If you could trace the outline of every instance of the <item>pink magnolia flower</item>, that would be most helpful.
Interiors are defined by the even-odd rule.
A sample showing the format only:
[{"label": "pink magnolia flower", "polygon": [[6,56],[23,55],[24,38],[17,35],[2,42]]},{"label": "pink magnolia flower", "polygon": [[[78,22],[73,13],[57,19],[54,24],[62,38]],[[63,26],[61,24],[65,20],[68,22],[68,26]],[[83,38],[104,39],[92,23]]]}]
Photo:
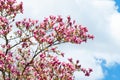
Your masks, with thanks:
[{"label": "pink magnolia flower", "polygon": [[[17,0],[0,0],[0,14],[1,12],[0,21],[0,37],[2,41],[0,41],[0,80],[13,80],[11,79],[18,80],[68,80],[74,80],[74,72],[78,71],[82,71],[85,75],[85,76],[89,76],[92,71],[92,68],[88,69],[82,68],[81,64],[80,66],[78,59],[76,62],[71,58],[68,59],[68,62],[63,62],[65,61],[61,60],[64,56],[65,54],[59,50],[56,46],[63,43],[81,44],[81,43],[85,42],[89,39],[93,39],[94,37],[93,35],[89,34],[88,33],[88,28],[81,25],[76,24],[75,20],[72,20],[70,16],[68,16],[65,20],[61,17],[63,16],[58,16],[50,15],[49,17],[45,17],[43,21],[39,22],[38,20],[34,20],[30,18],[23,18],[25,19],[19,21],[15,21],[17,14],[22,13],[23,13],[23,3],[17,3]],[[16,24],[14,26],[13,22],[14,23]]]}]

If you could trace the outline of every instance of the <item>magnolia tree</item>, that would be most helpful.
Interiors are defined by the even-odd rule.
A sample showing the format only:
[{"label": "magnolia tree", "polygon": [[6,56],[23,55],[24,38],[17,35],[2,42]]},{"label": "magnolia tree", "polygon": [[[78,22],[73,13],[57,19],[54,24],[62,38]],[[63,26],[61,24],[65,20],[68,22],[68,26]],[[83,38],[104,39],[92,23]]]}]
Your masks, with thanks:
[{"label": "magnolia tree", "polygon": [[88,32],[87,28],[80,25],[77,25],[74,20],[72,21],[69,15],[65,20],[60,16],[50,16],[46,18],[41,22],[37,20],[29,19],[24,19],[20,21],[15,21],[15,17],[20,13],[23,13],[23,6],[22,2],[17,4],[16,0],[0,0],[0,80],[74,80],[74,72],[79,71],[84,72],[85,76],[89,76],[92,71],[92,69],[86,69],[81,67],[78,60],[74,62],[70,57],[67,62],[62,61],[58,58],[59,56],[64,57],[64,53],[60,52],[57,48],[57,45],[64,43],[67,43],[80,44],[87,41],[87,39],[94,39],[93,35],[88,34],[87,32]]}]

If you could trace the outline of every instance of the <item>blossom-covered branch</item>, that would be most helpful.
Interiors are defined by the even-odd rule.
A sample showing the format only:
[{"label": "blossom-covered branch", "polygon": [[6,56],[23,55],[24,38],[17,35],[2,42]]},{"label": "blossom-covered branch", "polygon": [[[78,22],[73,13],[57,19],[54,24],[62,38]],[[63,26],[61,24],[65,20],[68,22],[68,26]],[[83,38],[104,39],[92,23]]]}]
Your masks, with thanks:
[{"label": "blossom-covered branch", "polygon": [[84,42],[87,42],[88,39],[93,39],[94,37],[93,35],[89,34],[87,28],[81,25],[76,24],[75,20],[72,20],[70,16],[69,16],[65,19],[64,20],[61,16],[57,16],[49,15],[51,16],[45,18],[42,22],[37,21],[39,20],[28,19],[24,18],[24,19],[19,21],[15,21],[15,17],[20,13],[23,13],[23,2],[19,3],[18,4],[16,0],[0,0],[0,40],[1,38],[0,45],[0,79],[3,80],[53,80],[74,80],[74,72],[78,71],[82,71],[85,75],[85,76],[89,76],[92,71],[92,69],[86,69],[81,67],[81,66],[78,59],[75,63],[70,57],[67,62],[61,61],[58,57],[60,56],[64,58],[64,53],[58,50],[57,45],[65,43],[80,44]]}]

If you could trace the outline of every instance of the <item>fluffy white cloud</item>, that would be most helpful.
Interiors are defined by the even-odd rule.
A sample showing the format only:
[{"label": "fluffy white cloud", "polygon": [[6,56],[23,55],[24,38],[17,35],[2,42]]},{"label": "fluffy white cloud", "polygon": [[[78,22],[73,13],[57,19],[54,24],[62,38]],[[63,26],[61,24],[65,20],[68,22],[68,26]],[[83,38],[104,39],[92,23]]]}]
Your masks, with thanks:
[{"label": "fluffy white cloud", "polygon": [[[63,48],[60,50],[66,53],[65,57],[67,58],[71,58],[71,57],[75,60],[80,60],[80,62],[81,66],[87,69],[88,68],[92,68],[94,72],[90,74],[92,75],[89,77],[85,77],[83,73],[81,71],[80,73],[78,72],[75,73],[76,80],[80,80],[78,79],[83,80],[98,80],[103,78],[104,76],[102,69],[101,65],[100,67],[101,61],[99,60],[100,61],[97,60],[96,62],[96,57],[93,52],[90,51],[86,49],[85,51],[85,49],[81,49],[81,47],[79,46],[72,45],[68,44],[70,45],[65,45],[64,44],[64,48]],[[60,47],[63,47],[63,46],[62,44]]]},{"label": "fluffy white cloud", "polygon": [[[87,68],[87,67],[91,67],[95,70],[94,71],[88,80],[98,80],[103,78],[104,76],[104,72],[103,74],[102,69],[99,61],[97,62],[95,58],[105,59],[107,63],[106,66],[110,66],[117,62],[118,63],[120,63],[120,61],[119,56],[120,56],[118,47],[120,46],[118,43],[120,40],[120,35],[119,37],[120,31],[120,14],[116,11],[115,2],[112,0],[90,0],[92,1],[86,0],[49,0],[51,1],[45,0],[29,0],[31,1],[23,0],[17,0],[19,1],[23,1],[24,3],[24,16],[22,17],[30,17],[36,19],[42,20],[45,17],[51,15],[60,15],[64,16],[71,15],[73,19],[77,20],[77,22],[83,24],[83,25],[88,27],[90,32],[94,34],[95,35],[95,39],[92,41],[88,41],[88,43],[86,44],[82,44],[81,46],[77,46],[73,45],[73,47],[71,47],[68,45],[63,47],[62,45],[61,50],[67,53],[66,56],[72,57],[75,59],[80,59],[81,64]],[[78,77],[82,79],[83,78],[87,80],[87,78],[77,74],[76,73],[77,77]],[[21,18],[21,15],[20,17],[17,18]]]},{"label": "fluffy white cloud", "polygon": [[110,22],[110,31],[113,39],[116,39],[114,41],[119,45],[120,45],[120,41],[119,43],[120,39],[120,21],[119,23],[120,19],[120,13],[116,13],[118,12],[114,13],[111,17]]}]

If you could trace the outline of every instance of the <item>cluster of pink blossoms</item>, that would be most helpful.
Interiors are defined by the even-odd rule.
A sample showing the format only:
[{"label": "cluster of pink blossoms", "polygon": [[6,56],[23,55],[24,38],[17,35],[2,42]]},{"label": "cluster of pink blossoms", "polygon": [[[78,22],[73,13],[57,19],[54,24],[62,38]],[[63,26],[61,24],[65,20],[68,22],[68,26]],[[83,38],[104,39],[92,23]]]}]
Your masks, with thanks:
[{"label": "cluster of pink blossoms", "polygon": [[11,15],[9,17],[15,17],[17,15],[15,14],[22,13],[23,13],[22,1],[20,4],[17,4],[16,0],[0,0],[0,11],[2,16],[4,16],[8,17],[8,15]]},{"label": "cluster of pink blossoms", "polygon": [[65,21],[61,16],[52,16],[52,15],[40,22],[38,20],[26,19],[26,18],[20,21],[15,22],[15,19],[16,15],[23,12],[22,2],[18,4],[16,0],[0,0],[0,40],[2,40],[0,43],[0,80],[74,80],[74,72],[78,71],[82,71],[85,75],[85,76],[89,76],[92,71],[92,69],[86,69],[81,67],[81,66],[78,59],[75,63],[70,57],[67,62],[62,61],[57,57],[64,57],[64,53],[59,51],[56,46],[63,43],[71,43],[80,44],[87,41],[87,39],[93,39],[94,37],[93,35],[89,34],[87,28],[76,24],[75,20],[72,21],[70,16],[68,16]]}]

